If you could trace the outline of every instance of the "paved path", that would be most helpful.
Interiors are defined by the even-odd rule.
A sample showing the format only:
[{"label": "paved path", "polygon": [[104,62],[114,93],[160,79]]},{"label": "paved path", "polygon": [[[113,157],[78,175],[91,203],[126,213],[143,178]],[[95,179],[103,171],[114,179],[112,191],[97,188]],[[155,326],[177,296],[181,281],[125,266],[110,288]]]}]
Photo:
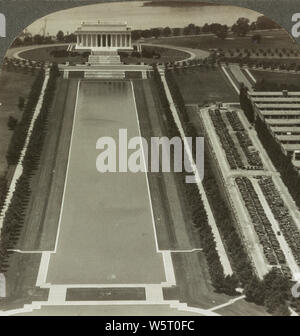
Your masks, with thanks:
[{"label": "paved path", "polygon": [[239,65],[237,64],[229,64],[229,68],[231,71],[233,75],[236,79],[238,83],[242,83],[250,90],[252,90],[252,86],[253,86],[246,77],[243,73]]}]

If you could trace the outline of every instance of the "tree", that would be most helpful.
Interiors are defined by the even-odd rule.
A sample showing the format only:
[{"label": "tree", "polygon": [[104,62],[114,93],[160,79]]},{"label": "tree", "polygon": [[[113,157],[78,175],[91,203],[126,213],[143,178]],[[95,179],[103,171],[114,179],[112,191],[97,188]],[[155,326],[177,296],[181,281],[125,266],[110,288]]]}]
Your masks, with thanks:
[{"label": "tree", "polygon": [[173,31],[173,35],[175,36],[179,36],[180,34],[180,28],[173,28],[172,31]]},{"label": "tree", "polygon": [[67,43],[75,43],[76,41],[76,35],[72,33],[68,35],[65,35],[64,37],[64,41]]},{"label": "tree", "polygon": [[197,35],[201,33],[201,27],[197,26],[195,26],[195,29],[194,34]]},{"label": "tree", "polygon": [[195,30],[196,28],[195,24],[189,24],[188,26],[184,27],[184,32],[183,30],[184,35],[190,35],[195,34]]},{"label": "tree", "polygon": [[246,298],[247,301],[257,303],[255,304],[263,305],[264,303],[266,294],[264,289],[265,289],[261,281],[255,276],[253,276],[249,281],[245,287],[245,291],[244,291]]},{"label": "tree", "polygon": [[21,96],[20,96],[18,100],[18,107],[21,111],[24,107],[25,103],[25,98]]},{"label": "tree", "polygon": [[254,35],[253,35],[251,39],[252,41],[253,42],[259,44],[261,43],[262,37],[260,34],[256,34]]},{"label": "tree", "polygon": [[22,40],[18,37],[13,41],[12,46],[13,47],[17,47],[22,45]]},{"label": "tree", "polygon": [[148,38],[152,36],[151,31],[148,29],[144,30],[143,30],[141,34],[142,37],[144,38]]},{"label": "tree", "polygon": [[209,26],[206,22],[205,24],[202,28],[202,32],[205,33],[209,33],[210,31],[210,24]]},{"label": "tree", "polygon": [[239,18],[235,24],[231,27],[232,32],[239,36],[245,36],[250,30],[249,19],[247,18]]},{"label": "tree", "polygon": [[33,40],[34,44],[38,44],[38,45],[43,43],[44,39],[43,36],[42,36],[39,34],[35,35],[34,34]]},{"label": "tree", "polygon": [[10,130],[14,130],[16,128],[17,124],[17,119],[11,116],[10,115],[8,121],[7,125],[9,129]]},{"label": "tree", "polygon": [[142,33],[141,30],[133,30],[131,36],[132,36],[132,40],[138,40],[142,37]]},{"label": "tree", "polygon": [[260,16],[257,18],[256,25],[256,29],[261,30],[273,29],[277,29],[281,27],[278,24],[267,17],[265,16]]},{"label": "tree", "polygon": [[32,44],[33,40],[31,36],[28,35],[24,37],[24,44],[27,45]]},{"label": "tree", "polygon": [[58,31],[57,36],[56,34],[57,41],[61,42],[64,41],[64,35],[63,31],[59,30],[61,31]]},{"label": "tree", "polygon": [[156,38],[158,38],[161,34],[161,30],[158,28],[152,28],[151,30],[150,28],[151,36],[152,36]]},{"label": "tree", "polygon": [[163,30],[163,36],[167,37],[170,36],[172,32],[170,28],[169,27],[165,27]]},{"label": "tree", "polygon": [[228,35],[228,26],[226,25],[219,25],[219,26],[214,33],[216,36],[222,39],[225,39]]}]

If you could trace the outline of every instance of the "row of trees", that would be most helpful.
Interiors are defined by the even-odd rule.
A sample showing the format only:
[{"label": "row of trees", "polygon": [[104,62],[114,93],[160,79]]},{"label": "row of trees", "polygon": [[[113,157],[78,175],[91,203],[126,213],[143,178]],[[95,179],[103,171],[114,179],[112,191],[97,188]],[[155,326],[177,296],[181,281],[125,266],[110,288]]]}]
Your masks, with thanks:
[{"label": "row of trees", "polygon": [[[291,300],[290,290],[291,284],[278,269],[273,269],[265,276],[263,280],[258,279],[240,236],[235,225],[235,218],[225,201],[224,186],[218,182],[213,168],[211,162],[211,153],[207,147],[205,158],[205,171],[203,183],[204,188],[213,210],[214,215],[232,265],[234,270],[234,276],[221,279],[219,272],[217,274],[211,273],[217,281],[217,285],[216,289],[228,294],[235,294],[235,288],[239,285],[243,286],[247,300],[266,307],[269,312],[275,315],[289,315],[288,305]],[[186,123],[185,130],[187,136],[203,136],[203,130],[193,127],[185,106],[184,100],[176,81],[175,74],[172,70],[168,70],[166,76],[172,96],[181,115],[181,120]],[[206,240],[210,241],[211,237],[203,228],[201,231],[202,240]],[[198,221],[201,217],[201,213],[196,211],[194,221]],[[196,210],[198,203],[194,203]],[[209,258],[207,262],[212,262]]]},{"label": "row of trees", "polygon": [[52,44],[57,42],[64,43],[75,43],[76,41],[76,35],[72,33],[73,34],[65,34],[60,29],[57,34],[55,38],[49,35],[44,36],[39,34],[34,35],[26,34],[23,38],[19,37],[16,38],[12,44],[12,47],[17,47],[29,45],[30,45]]},{"label": "row of trees", "polygon": [[42,84],[44,80],[44,70],[41,69],[38,74],[33,84],[30,92],[28,98],[22,117],[20,121],[17,125],[11,139],[6,157],[9,165],[13,165],[18,163],[21,152],[24,146],[30,124],[41,92]]},{"label": "row of trees", "polygon": [[[202,27],[196,25],[192,23],[182,28],[177,27],[175,28],[166,27],[162,28],[155,28],[140,30],[132,30],[132,36],[133,40],[137,40],[141,38],[149,38],[153,37],[157,38],[162,36],[164,37],[184,35],[197,35],[201,33],[212,33],[223,39],[227,37],[230,30],[230,27],[218,23],[206,24]],[[18,37],[13,41],[12,47],[17,47],[25,45],[39,44],[51,44],[56,42],[65,43],[76,43],[76,36],[74,33],[66,34],[61,30],[59,30],[55,37],[48,35],[39,35],[41,34],[32,35],[27,33],[22,37]],[[245,36],[248,32],[257,30],[274,29],[281,27],[265,16],[259,16],[256,22],[250,23],[249,19],[245,18],[239,18],[235,24],[231,27],[231,31],[238,36]],[[260,40],[261,36],[256,38]]]},{"label": "row of trees", "polygon": [[247,66],[252,69],[257,70],[255,69],[261,70],[261,69],[274,71],[300,71],[300,64],[295,62],[293,62],[293,59],[287,60],[289,59],[280,60],[278,59],[273,61],[271,60],[266,60],[241,57],[237,56],[238,57],[229,57],[219,56],[218,59],[218,63],[222,62],[227,64],[232,63],[237,63],[241,66]]},{"label": "row of trees", "polygon": [[[248,48],[241,48],[237,47],[235,48],[231,48],[225,49],[219,48],[217,51],[221,54],[225,56],[229,54],[232,57],[237,56],[242,57],[246,57],[250,58],[251,57],[255,58],[264,57],[271,57],[282,58],[297,57],[299,54],[299,50],[295,48],[254,48],[256,47]],[[257,36],[262,36],[260,35],[253,35],[252,40]]]},{"label": "row of trees", "polygon": [[7,181],[6,177],[2,176],[0,176],[0,215],[5,202],[8,189],[7,182]]},{"label": "row of trees", "polygon": [[[223,39],[227,37],[230,30],[230,27],[218,23],[206,24],[202,27],[196,25],[191,23],[183,28],[172,28],[168,27],[160,28],[154,28],[142,30],[132,30],[132,36],[133,40],[137,40],[141,38],[150,38],[152,37],[157,38],[162,36],[164,37],[186,35],[198,35],[201,33],[213,33],[218,37]],[[264,16],[259,16],[256,22],[250,23],[250,20],[246,18],[239,18],[235,24],[231,27],[231,31],[238,36],[244,36],[251,31],[259,30],[274,29],[280,28],[281,27],[268,18]],[[261,38],[260,34],[255,34],[254,42],[260,42]]]},{"label": "row of trees", "polygon": [[30,188],[31,178],[34,171],[38,166],[44,140],[46,132],[48,116],[52,103],[56,85],[56,81],[58,74],[58,69],[56,65],[51,66],[49,81],[46,88],[40,113],[35,122],[32,132],[29,145],[26,152],[23,163],[23,172],[16,184],[16,187],[13,196],[6,213],[0,239],[0,271],[5,272],[8,266],[7,260],[9,256],[8,249],[13,248],[18,239],[25,218],[26,208],[30,198],[31,190]]}]

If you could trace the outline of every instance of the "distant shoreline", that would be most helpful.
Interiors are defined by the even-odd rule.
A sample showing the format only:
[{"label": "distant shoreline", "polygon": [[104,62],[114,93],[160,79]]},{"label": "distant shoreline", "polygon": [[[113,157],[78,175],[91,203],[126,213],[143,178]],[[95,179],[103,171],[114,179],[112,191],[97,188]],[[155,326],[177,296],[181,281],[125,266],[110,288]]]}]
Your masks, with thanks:
[{"label": "distant shoreline", "polygon": [[218,4],[206,2],[181,1],[173,0],[159,1],[161,0],[152,0],[154,1],[150,1],[143,3],[143,6],[148,7],[194,7],[214,6],[220,6],[223,4]]}]

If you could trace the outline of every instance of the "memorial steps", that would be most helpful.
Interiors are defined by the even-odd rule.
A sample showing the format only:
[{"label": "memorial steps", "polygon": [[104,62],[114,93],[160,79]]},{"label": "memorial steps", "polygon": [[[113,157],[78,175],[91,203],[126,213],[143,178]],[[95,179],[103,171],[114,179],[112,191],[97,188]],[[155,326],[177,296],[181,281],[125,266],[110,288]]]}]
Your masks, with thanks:
[{"label": "memorial steps", "polygon": [[112,51],[104,52],[106,51],[96,52],[92,51],[92,53],[89,57],[88,59],[88,63],[91,65],[108,65],[106,64],[113,65],[120,65],[121,63],[120,57],[116,51]]},{"label": "memorial steps", "polygon": [[[120,58],[120,57],[116,51],[92,51],[92,54],[89,56],[87,64],[92,67],[95,66],[103,66],[120,65],[122,64]],[[125,77],[125,72],[122,70],[115,70],[113,71],[108,69],[106,70],[100,69],[102,70],[93,70],[85,71],[84,74],[84,78],[107,78],[124,79]]]},{"label": "memorial steps", "polygon": [[108,79],[124,79],[125,77],[125,72],[121,70],[116,71],[102,70],[96,70],[94,71],[85,71],[84,76],[84,78],[91,79],[99,78]]}]

